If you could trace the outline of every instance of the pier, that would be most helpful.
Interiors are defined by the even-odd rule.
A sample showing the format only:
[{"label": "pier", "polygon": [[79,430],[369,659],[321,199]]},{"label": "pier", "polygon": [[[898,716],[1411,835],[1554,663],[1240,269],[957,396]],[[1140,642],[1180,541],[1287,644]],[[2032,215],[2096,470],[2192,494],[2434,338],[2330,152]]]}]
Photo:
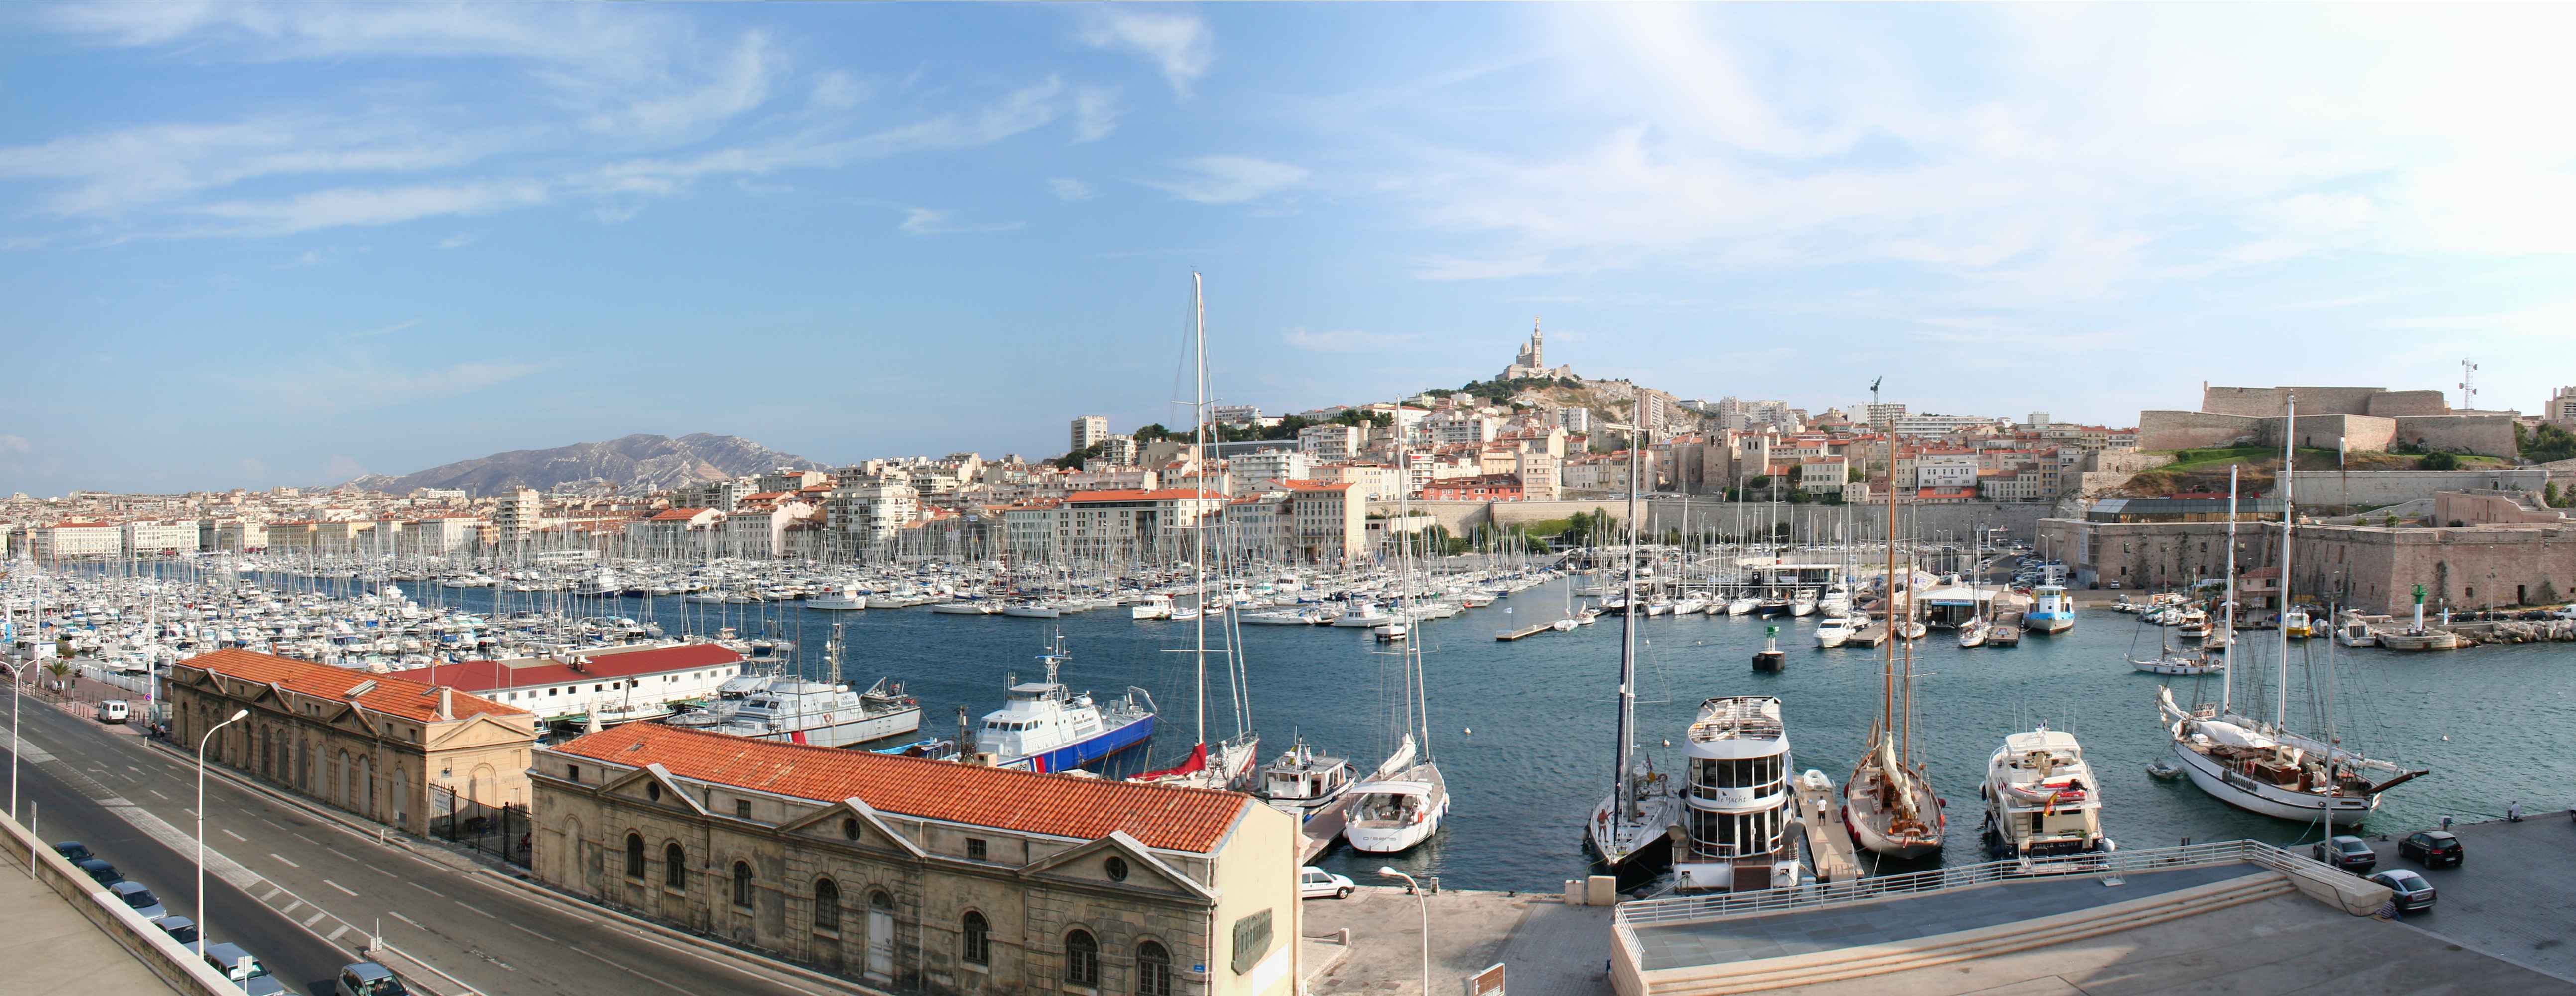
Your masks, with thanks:
[{"label": "pier", "polygon": [[1516,629],[1496,631],[1496,640],[1500,642],[1513,642],[1548,631],[1552,629],[1552,623],[1543,623]]},{"label": "pier", "polygon": [[1880,624],[1862,628],[1850,636],[1845,642],[1845,646],[1859,646],[1869,648],[1878,648],[1890,638],[1888,625]]},{"label": "pier", "polygon": [[1794,803],[1798,822],[1804,834],[1810,864],[1822,882],[1842,882],[1859,878],[1861,874],[1854,843],[1840,814],[1831,787],[1820,788],[1799,784],[1795,791]]}]

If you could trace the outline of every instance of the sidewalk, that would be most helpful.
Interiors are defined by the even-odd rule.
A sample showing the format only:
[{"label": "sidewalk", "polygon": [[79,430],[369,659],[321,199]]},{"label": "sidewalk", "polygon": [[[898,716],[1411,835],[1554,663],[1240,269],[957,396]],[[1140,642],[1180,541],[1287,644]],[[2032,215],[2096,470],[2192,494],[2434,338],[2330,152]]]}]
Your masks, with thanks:
[{"label": "sidewalk", "polygon": [[75,910],[61,895],[30,877],[22,863],[12,862],[12,871],[0,872],[0,963],[10,967],[0,978],[0,994],[7,996],[36,996],[42,994],[138,993],[160,994],[177,992]]}]

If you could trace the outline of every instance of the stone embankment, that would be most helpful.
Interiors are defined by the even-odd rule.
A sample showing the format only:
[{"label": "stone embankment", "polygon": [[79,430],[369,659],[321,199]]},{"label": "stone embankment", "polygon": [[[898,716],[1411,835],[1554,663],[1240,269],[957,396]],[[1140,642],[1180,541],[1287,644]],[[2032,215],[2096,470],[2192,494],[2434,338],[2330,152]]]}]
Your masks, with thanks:
[{"label": "stone embankment", "polygon": [[2576,620],[2467,622],[2455,623],[2448,629],[2466,645],[2576,641]]}]

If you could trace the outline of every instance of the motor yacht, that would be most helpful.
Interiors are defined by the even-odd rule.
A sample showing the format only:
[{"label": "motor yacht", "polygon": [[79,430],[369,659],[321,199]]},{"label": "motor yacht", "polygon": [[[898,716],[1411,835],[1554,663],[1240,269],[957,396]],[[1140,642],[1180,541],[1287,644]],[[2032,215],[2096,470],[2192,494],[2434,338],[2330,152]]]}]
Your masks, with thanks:
[{"label": "motor yacht", "polygon": [[2026,858],[2112,850],[2114,844],[2102,833],[2101,818],[2103,799],[2100,785],[2083,756],[2082,749],[2073,734],[2040,726],[2035,731],[2009,734],[1991,757],[1983,792],[1987,807],[1985,833],[1990,852],[2001,858]]}]

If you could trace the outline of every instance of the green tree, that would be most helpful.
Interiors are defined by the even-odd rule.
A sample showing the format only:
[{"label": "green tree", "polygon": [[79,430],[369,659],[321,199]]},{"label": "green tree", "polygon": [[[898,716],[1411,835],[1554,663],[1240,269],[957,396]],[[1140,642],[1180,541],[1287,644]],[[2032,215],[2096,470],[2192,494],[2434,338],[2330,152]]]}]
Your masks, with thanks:
[{"label": "green tree", "polygon": [[2555,481],[2545,481],[2542,493],[2542,500],[2545,505],[2553,507],[2559,505],[2559,491]]},{"label": "green tree", "polygon": [[2458,469],[2459,463],[2457,455],[2447,451],[2436,450],[2423,455],[2419,461],[2419,468],[2426,470],[2445,471]]}]

